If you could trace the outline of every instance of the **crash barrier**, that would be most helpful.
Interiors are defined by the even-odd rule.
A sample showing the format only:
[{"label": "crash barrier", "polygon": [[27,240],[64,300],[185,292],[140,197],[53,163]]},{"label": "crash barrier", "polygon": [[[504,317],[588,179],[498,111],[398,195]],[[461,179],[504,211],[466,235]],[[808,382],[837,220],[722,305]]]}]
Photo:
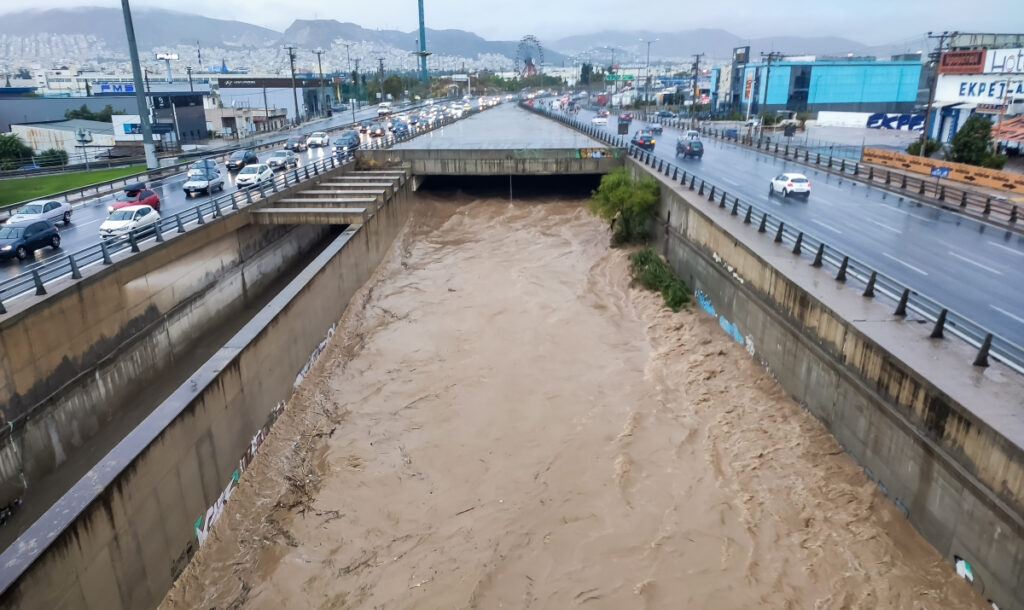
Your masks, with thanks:
[{"label": "crash barrier", "polygon": [[[16,276],[0,281],[0,314],[8,313],[4,303],[26,294],[47,295],[47,284],[67,278],[74,280],[81,279],[83,268],[98,264],[108,265],[140,250],[140,244],[152,240],[159,242],[165,239],[259,200],[301,181],[314,177],[341,164],[342,160],[333,156],[286,172],[265,183],[209,199],[191,208],[160,220],[153,228],[147,228],[144,234],[138,235],[133,232],[123,237],[104,240],[67,255],[48,260]],[[448,117],[419,126],[398,137],[391,135],[373,140],[366,148],[376,150],[390,147],[479,112],[473,109],[457,119]]]},{"label": "crash barrier", "polygon": [[947,333],[962,340],[977,350],[972,365],[988,366],[989,358],[993,358],[1024,376],[1024,347],[995,334],[966,315],[953,310],[934,299],[873,268],[798,227],[785,223],[765,209],[753,204],[743,202],[726,190],[686,169],[631,144],[626,137],[614,135],[589,123],[562,114],[524,105],[525,108],[566,124],[601,142],[627,149],[631,157],[686,186],[699,197],[705,197],[710,205],[730,209],[732,214],[742,216],[745,223],[756,226],[758,233],[774,236],[775,242],[791,249],[794,255],[811,258],[815,267],[833,269],[836,282],[855,282],[863,287],[863,297],[883,298],[895,305],[894,314],[904,317],[912,314],[928,323],[930,338],[944,338]]},{"label": "crash barrier", "polygon": [[[187,154],[179,155],[178,158],[193,157],[187,161],[106,181],[100,182],[10,204],[0,206],[0,213],[6,212],[9,217],[16,209],[27,203],[42,199],[78,202],[84,199],[97,197],[115,192],[130,184],[157,180],[184,172],[196,159],[207,158],[222,162],[234,151],[248,149],[259,152],[278,148],[295,134],[282,136],[268,141],[246,145],[235,144],[191,155]],[[322,129],[311,129],[315,131],[323,131],[329,133],[350,130],[358,127],[359,121]],[[402,108],[402,111],[413,110],[423,106],[420,104]]]}]

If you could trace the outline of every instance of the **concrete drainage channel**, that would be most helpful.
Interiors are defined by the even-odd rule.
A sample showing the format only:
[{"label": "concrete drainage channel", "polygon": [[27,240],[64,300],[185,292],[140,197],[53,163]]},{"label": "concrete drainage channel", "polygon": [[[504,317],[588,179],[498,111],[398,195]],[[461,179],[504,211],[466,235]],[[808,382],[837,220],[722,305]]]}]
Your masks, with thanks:
[{"label": "concrete drainage channel", "polygon": [[329,175],[378,182],[386,180],[393,184],[362,211],[362,223],[351,225],[333,236],[325,247],[179,387],[121,441],[0,556],[0,606],[26,608],[154,608],[204,538],[208,527],[216,518],[298,382],[316,360],[352,295],[370,276],[405,221],[410,204],[411,180],[407,170],[394,167],[366,173],[340,167]]}]

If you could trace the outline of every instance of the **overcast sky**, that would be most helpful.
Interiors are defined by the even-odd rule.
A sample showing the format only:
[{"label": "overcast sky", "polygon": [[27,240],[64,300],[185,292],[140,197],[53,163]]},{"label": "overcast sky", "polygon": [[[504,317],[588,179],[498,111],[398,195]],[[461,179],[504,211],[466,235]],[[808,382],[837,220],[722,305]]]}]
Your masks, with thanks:
[{"label": "overcast sky", "polygon": [[[742,37],[781,35],[815,36],[826,35],[843,36],[869,45],[917,39],[926,31],[950,30],[1003,33],[1024,31],[1024,0],[741,0],[696,2],[692,0],[648,0],[638,3],[620,0],[576,0],[559,2],[548,0],[425,0],[426,25],[434,29],[466,29],[488,39],[515,40],[532,33],[542,40],[612,29],[645,29],[668,32],[692,28],[722,28]],[[133,0],[132,7],[156,7],[203,14],[208,17],[236,19],[282,31],[296,18],[320,18],[354,22],[365,27],[409,31],[418,27],[417,0],[354,1],[350,0],[285,0],[177,0],[172,3],[159,0]],[[121,6],[117,0],[3,0],[0,12],[88,5]]]}]

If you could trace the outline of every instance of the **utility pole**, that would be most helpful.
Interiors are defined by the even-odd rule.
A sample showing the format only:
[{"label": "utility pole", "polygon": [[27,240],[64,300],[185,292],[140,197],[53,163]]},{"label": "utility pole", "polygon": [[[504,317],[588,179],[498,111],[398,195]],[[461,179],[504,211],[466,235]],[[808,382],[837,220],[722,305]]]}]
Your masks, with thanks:
[{"label": "utility pole", "polygon": [[295,113],[295,124],[298,125],[300,121],[300,117],[295,78],[295,51],[296,47],[293,45],[286,45],[281,48],[288,50],[291,74],[291,80],[293,92],[293,97]]},{"label": "utility pole", "polygon": [[194,89],[192,77],[192,67],[190,66],[186,66],[186,70],[188,78],[190,90],[190,92],[194,92]]},{"label": "utility pole", "polygon": [[321,112],[321,116],[326,116],[327,106],[321,57],[325,52],[321,47],[312,52],[317,55],[320,80],[320,90]]},{"label": "utility pole", "polygon": [[122,8],[125,25],[133,74],[133,79],[143,138],[144,150],[148,169],[155,169],[159,167],[155,152],[155,148],[148,113],[148,105],[145,92],[143,88],[143,82],[142,72],[138,56],[136,41],[130,7],[128,0],[121,0]]},{"label": "utility pole", "polygon": [[931,39],[938,39],[939,41],[935,51],[929,54],[929,58],[933,66],[933,72],[930,79],[928,102],[924,121],[923,130],[919,153],[920,158],[926,157],[926,147],[931,126],[931,117],[938,75],[938,67],[946,40],[949,37],[955,36],[958,32],[952,32],[944,31],[938,35],[934,35],[929,31],[927,36]]},{"label": "utility pole", "polygon": [[265,85],[262,89],[264,105],[264,111],[266,119],[265,123],[266,129],[270,129],[269,112],[269,108],[267,100],[267,95],[266,88]]},{"label": "utility pole", "polygon": [[380,102],[386,101],[385,95],[383,89],[384,60],[384,58],[378,58],[379,65],[378,72],[378,90],[380,97]]},{"label": "utility pole", "polygon": [[648,40],[640,39],[640,42],[647,44],[647,51],[646,74],[644,94],[644,99],[645,113],[649,104],[649,92],[651,83],[650,66],[650,52],[651,44],[659,41],[659,39]]},{"label": "utility pole", "polygon": [[[761,52],[761,56],[767,60],[766,71],[764,85],[764,103],[766,107],[768,103],[768,91],[771,66],[773,60],[781,60],[783,57],[783,53],[773,51],[768,53]],[[759,107],[759,112],[764,110]],[[760,91],[758,91],[758,95],[760,96]]]},{"label": "utility pole", "polygon": [[694,54],[694,61],[691,68],[692,84],[691,115],[691,125],[692,127],[696,126],[696,112],[695,108],[698,100],[698,79],[700,59],[703,57],[704,53]]},{"label": "utility pole", "polygon": [[424,0],[418,0],[419,18],[419,48],[416,54],[419,58],[420,66],[420,78],[423,83],[428,83],[427,58],[429,54],[426,49],[425,32],[424,7]]}]

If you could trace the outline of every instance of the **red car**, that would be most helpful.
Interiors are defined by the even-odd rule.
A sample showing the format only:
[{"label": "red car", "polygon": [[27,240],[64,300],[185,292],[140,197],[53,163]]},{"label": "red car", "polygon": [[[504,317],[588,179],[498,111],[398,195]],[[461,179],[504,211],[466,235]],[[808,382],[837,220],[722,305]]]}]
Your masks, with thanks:
[{"label": "red car", "polygon": [[129,206],[138,205],[147,205],[159,212],[160,208],[160,197],[155,191],[148,189],[144,183],[134,183],[126,185],[123,191],[115,196],[115,200],[108,207],[108,212],[112,212],[118,209]]}]

